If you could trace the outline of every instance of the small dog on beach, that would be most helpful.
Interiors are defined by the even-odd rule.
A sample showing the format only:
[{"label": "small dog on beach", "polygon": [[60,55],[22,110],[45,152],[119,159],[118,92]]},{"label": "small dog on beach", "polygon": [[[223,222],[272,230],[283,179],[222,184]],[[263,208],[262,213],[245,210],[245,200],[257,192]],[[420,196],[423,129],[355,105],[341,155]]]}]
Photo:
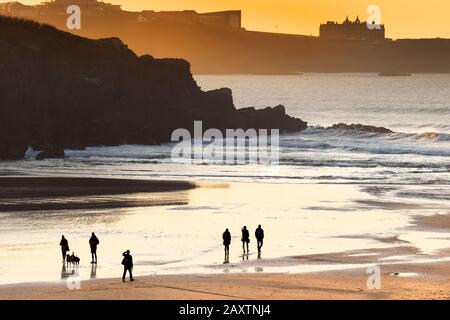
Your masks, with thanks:
[{"label": "small dog on beach", "polygon": [[70,264],[78,266],[80,262],[80,258],[76,256],[75,255],[73,251],[71,256],[69,253],[66,258],[67,264]]}]

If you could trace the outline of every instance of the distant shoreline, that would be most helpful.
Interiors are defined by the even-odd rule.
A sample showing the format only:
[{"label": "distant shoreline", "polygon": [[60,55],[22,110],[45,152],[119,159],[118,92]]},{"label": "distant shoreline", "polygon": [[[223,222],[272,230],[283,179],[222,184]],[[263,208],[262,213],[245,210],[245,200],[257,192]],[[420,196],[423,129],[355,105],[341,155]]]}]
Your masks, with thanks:
[{"label": "distant shoreline", "polygon": [[[193,75],[196,76],[299,76],[313,74],[324,74],[328,75],[329,74],[372,74],[376,76],[383,72],[373,71],[300,71],[296,72],[294,71],[292,72],[275,72],[271,73],[257,72],[252,73],[244,72],[217,73],[213,72],[210,73],[206,72],[194,72]],[[450,75],[450,72],[414,72],[410,75]]]}]

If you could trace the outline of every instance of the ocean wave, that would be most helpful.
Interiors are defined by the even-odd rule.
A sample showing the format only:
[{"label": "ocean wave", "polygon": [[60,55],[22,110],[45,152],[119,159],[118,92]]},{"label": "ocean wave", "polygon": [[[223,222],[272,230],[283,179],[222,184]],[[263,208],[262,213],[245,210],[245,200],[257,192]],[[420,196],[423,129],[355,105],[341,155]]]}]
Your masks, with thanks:
[{"label": "ocean wave", "polygon": [[[325,129],[321,127],[309,127],[304,131],[295,135],[290,134],[283,137],[287,141],[291,141],[299,137],[306,137],[315,136],[324,138],[343,137],[355,139],[376,139],[399,140],[411,141],[424,139],[443,142],[450,141],[450,134],[448,133],[433,131],[428,131],[417,133],[404,133],[400,132],[386,133],[371,132],[354,130]],[[429,126],[425,127],[429,129]]]},{"label": "ocean wave", "polygon": [[316,127],[314,128],[309,128],[303,132],[293,135],[288,135],[281,138],[281,147],[286,148],[288,153],[296,149],[300,150],[323,149],[338,149],[350,152],[362,152],[374,154],[413,154],[427,156],[437,156],[450,157],[450,134],[434,132],[416,133],[418,134],[406,133],[377,133],[348,130],[328,130]]},{"label": "ocean wave", "polygon": [[448,115],[450,111],[450,108],[446,106],[442,106],[444,107],[427,107],[415,108],[411,110],[409,110],[409,112],[413,112],[431,114],[429,113],[438,114],[444,114]]},{"label": "ocean wave", "polygon": [[403,146],[404,147],[389,146],[383,145],[385,146],[350,146],[345,148],[346,150],[360,152],[370,153],[374,154],[397,155],[414,155],[431,156],[450,157],[450,149],[436,148],[428,148],[424,147],[420,148],[409,147]]},{"label": "ocean wave", "polygon": [[[450,168],[450,162],[446,164],[443,164],[439,162],[428,162],[428,163],[413,161],[409,162],[405,161],[396,161],[370,160],[346,159],[348,160],[330,159],[307,159],[301,158],[281,157],[279,162],[283,165],[301,166],[310,167],[328,167],[351,168],[379,168],[384,167],[384,168],[427,169],[437,169],[429,172],[430,173],[449,172]],[[412,171],[409,173],[423,173],[423,171]]]},{"label": "ocean wave", "polygon": [[450,201],[450,194],[435,192],[428,191],[422,192],[416,191],[418,192],[410,191],[403,191],[405,192],[400,192],[396,193],[396,196],[404,198],[409,198],[416,199],[421,198],[419,199],[440,200]]}]

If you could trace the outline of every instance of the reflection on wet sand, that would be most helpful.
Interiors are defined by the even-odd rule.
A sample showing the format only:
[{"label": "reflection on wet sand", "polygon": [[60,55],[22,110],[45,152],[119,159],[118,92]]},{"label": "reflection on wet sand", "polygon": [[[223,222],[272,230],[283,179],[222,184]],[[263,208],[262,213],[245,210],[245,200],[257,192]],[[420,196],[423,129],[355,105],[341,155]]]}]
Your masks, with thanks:
[{"label": "reflection on wet sand", "polygon": [[80,277],[79,266],[70,264],[62,263],[61,278],[63,280],[74,277]]},{"label": "reflection on wet sand", "polygon": [[30,177],[26,178],[0,177],[0,212],[40,211],[46,210],[103,209],[115,208],[142,207],[164,205],[187,204],[187,191],[195,188],[195,185],[189,182],[167,181],[154,181],[94,178],[58,178]]},{"label": "reflection on wet sand", "polygon": [[97,264],[91,264],[91,272],[90,277],[91,279],[95,279],[97,276]]},{"label": "reflection on wet sand", "polygon": [[58,210],[95,209],[132,208],[130,207],[145,207],[167,205],[184,205],[188,204],[187,197],[187,192],[183,191],[176,191],[172,192],[160,192],[144,193],[129,195],[113,195],[97,196],[71,197],[41,198],[4,199],[0,199],[0,212],[21,211],[49,211]]},{"label": "reflection on wet sand", "polygon": [[[430,209],[430,201],[415,201],[421,206],[395,207],[389,210],[375,206],[361,206],[360,200],[387,201],[361,191],[358,186],[346,185],[252,184],[234,183],[226,188],[197,188],[192,190],[163,193],[160,197],[168,205],[131,208],[76,210],[56,210],[25,212],[0,212],[0,284],[23,282],[53,281],[73,276],[75,270],[60,266],[59,239],[63,233],[82,261],[79,271],[80,279],[120,277],[122,273],[120,262],[122,249],[129,249],[134,253],[136,276],[176,274],[206,274],[228,272],[300,272],[350,268],[360,265],[393,262],[380,259],[380,255],[356,256],[369,250],[377,252],[384,248],[399,258],[395,261],[407,261],[408,256],[414,256],[413,262],[422,259],[439,259],[439,250],[448,247],[448,238],[445,233],[435,232],[426,225],[419,229],[411,227],[418,216],[437,214],[437,210]],[[93,266],[87,267],[91,257],[91,249],[89,241],[93,231],[102,240],[99,249],[101,275]],[[243,223],[252,231],[250,254],[242,255],[241,231]],[[264,254],[257,255],[257,243],[253,232],[260,222],[267,232],[264,242]],[[226,226],[230,230],[232,237],[229,256],[224,259],[224,244],[221,236]],[[120,196],[126,198],[143,200],[156,198],[157,193]],[[349,209],[349,211],[327,210],[326,206]],[[330,257],[329,252],[342,253],[342,257]],[[438,212],[444,212],[447,208],[443,202]],[[180,200],[184,202],[182,206],[175,204]],[[391,202],[400,202],[394,197]]]},{"label": "reflection on wet sand", "polygon": [[[55,225],[55,223],[78,228],[82,226],[110,224],[118,222],[124,214],[128,212],[127,208],[136,207],[144,207],[177,205],[186,205],[189,203],[188,198],[188,192],[184,191],[175,191],[177,192],[141,194],[117,196],[92,197],[74,198],[54,198],[30,199],[0,200],[0,206],[5,203],[14,201],[16,205],[24,208],[28,205],[36,209],[29,211],[25,210],[11,213],[7,211],[1,215],[0,220],[13,227],[19,225],[26,225],[32,220],[32,229],[41,228],[45,229],[50,228]],[[72,203],[76,203],[75,207],[82,207],[86,206],[86,210],[72,209]],[[105,211],[106,207],[110,209]]]}]

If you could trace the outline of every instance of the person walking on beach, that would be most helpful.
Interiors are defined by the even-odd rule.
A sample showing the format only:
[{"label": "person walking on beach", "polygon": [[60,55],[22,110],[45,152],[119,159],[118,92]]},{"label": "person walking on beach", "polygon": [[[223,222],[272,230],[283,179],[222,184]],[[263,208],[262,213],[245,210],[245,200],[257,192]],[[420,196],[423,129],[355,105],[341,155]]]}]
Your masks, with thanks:
[{"label": "person walking on beach", "polygon": [[65,262],[67,253],[68,252],[70,251],[68,241],[64,236],[63,234],[60,242],[62,257],[63,258],[63,262]]},{"label": "person walking on beach", "polygon": [[249,251],[250,235],[249,232],[246,226],[244,226],[242,230],[242,238],[241,238],[243,250],[244,255],[246,253],[245,246],[246,244],[247,249],[247,253],[248,255]]},{"label": "person walking on beach", "polygon": [[97,264],[97,247],[99,244],[100,243],[94,232],[93,231],[91,237],[89,241],[91,252],[92,259],[91,264]]},{"label": "person walking on beach", "polygon": [[123,253],[123,257],[122,264],[124,266],[124,270],[122,280],[124,283],[127,271],[129,272],[130,277],[130,281],[134,281],[132,274],[133,264],[133,259],[130,253],[130,250],[127,250],[127,251]]},{"label": "person walking on beach", "polygon": [[223,234],[223,244],[225,248],[225,259],[224,263],[229,263],[229,247],[231,243],[231,235],[228,229],[226,229],[226,230]]},{"label": "person walking on beach", "polygon": [[264,230],[261,227],[261,225],[259,225],[255,232],[255,236],[257,240],[257,243],[258,253],[261,253],[261,249],[263,245],[264,234]]}]

